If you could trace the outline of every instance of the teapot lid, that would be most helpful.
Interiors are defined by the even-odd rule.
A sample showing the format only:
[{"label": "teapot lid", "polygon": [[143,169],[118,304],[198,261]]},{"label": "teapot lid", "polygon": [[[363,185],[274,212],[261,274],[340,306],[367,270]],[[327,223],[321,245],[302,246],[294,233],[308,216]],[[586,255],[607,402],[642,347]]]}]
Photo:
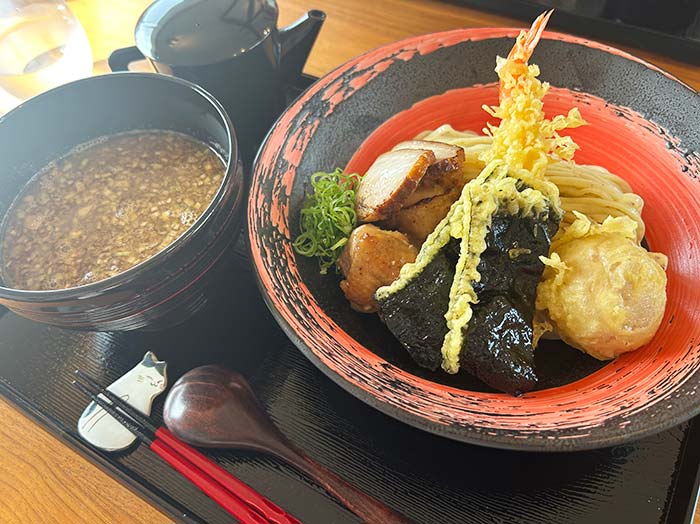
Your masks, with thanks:
[{"label": "teapot lid", "polygon": [[155,61],[174,66],[194,66],[220,62],[241,54],[253,47],[275,29],[278,16],[278,9],[275,0],[157,0],[144,11],[137,23],[135,31],[136,45],[145,56]]}]

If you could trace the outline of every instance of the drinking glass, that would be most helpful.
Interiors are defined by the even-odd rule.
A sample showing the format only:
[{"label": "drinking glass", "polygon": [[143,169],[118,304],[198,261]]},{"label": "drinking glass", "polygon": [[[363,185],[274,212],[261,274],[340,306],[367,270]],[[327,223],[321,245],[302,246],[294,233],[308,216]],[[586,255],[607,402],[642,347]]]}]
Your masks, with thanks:
[{"label": "drinking glass", "polygon": [[67,82],[88,76],[92,73],[93,62],[91,49],[84,30],[63,0],[0,0],[0,113],[7,111],[27,98]]}]

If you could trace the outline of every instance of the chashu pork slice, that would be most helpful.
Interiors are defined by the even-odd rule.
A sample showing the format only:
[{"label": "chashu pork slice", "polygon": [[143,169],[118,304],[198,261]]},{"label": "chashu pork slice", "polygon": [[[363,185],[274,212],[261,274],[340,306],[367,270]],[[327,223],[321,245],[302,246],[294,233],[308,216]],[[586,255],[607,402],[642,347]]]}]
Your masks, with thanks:
[{"label": "chashu pork slice", "polygon": [[400,143],[393,147],[393,151],[412,149],[427,150],[432,151],[435,156],[435,160],[429,167],[426,173],[426,178],[439,178],[450,172],[461,169],[465,159],[464,149],[461,147],[436,141],[414,140],[408,140]]},{"label": "chashu pork slice", "polygon": [[353,309],[362,312],[369,313],[377,311],[377,304],[374,298],[374,294],[379,287],[391,284],[399,275],[400,269],[404,264],[415,261],[418,251],[403,233],[383,230],[372,224],[365,224],[356,228],[351,234],[338,262],[345,279],[341,281],[340,286]]},{"label": "chashu pork slice", "polygon": [[385,219],[401,208],[416,189],[424,176],[429,166],[435,162],[435,156],[433,152],[428,150],[404,149],[385,153],[379,156],[361,179],[356,195],[356,210],[358,222],[372,222]]},{"label": "chashu pork slice", "polygon": [[444,194],[450,190],[441,183],[438,183],[432,180],[428,180],[427,174],[417,188],[406,200],[400,209],[391,215],[390,219],[405,209],[415,205],[423,201],[431,199]]},{"label": "chashu pork slice", "polygon": [[408,208],[426,201],[452,192],[456,190],[460,192],[465,183],[464,175],[461,170],[456,170],[445,173],[438,178],[431,178],[426,173],[418,187],[407,199],[400,210],[396,213],[399,213]]}]

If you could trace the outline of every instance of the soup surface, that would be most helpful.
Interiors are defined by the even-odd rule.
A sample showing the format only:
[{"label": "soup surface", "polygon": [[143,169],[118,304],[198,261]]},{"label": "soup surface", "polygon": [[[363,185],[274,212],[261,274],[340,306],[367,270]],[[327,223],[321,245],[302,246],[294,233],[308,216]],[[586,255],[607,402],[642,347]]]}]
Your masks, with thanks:
[{"label": "soup surface", "polygon": [[12,205],[3,222],[0,250],[0,269],[5,285],[16,289],[39,290],[63,289],[95,282],[118,274],[149,258],[169,245],[188,229],[208,206],[221,184],[225,171],[225,164],[210,147],[183,134],[163,131],[140,131],[109,136],[81,146],[43,168],[28,184]]}]

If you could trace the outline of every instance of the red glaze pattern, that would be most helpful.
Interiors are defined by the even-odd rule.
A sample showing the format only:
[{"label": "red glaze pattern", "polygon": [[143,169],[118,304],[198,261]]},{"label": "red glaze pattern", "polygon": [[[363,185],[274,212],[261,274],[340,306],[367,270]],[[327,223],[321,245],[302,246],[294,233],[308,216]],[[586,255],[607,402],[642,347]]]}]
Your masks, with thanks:
[{"label": "red glaze pattern", "polygon": [[[572,439],[572,448],[594,446],[586,440],[593,428],[614,424],[623,430],[638,413],[657,403],[667,403],[670,409],[681,386],[693,379],[691,395],[695,394],[700,358],[700,264],[696,250],[700,237],[700,157],[681,151],[678,142],[663,129],[628,108],[617,107],[591,95],[552,87],[544,102],[548,113],[564,113],[576,105],[590,125],[569,132],[581,147],[576,157],[578,162],[601,165],[625,178],[645,200],[646,237],[652,249],[668,254],[668,303],[664,320],[652,343],[635,352],[622,356],[586,378],[560,387],[530,393],[520,397],[455,389],[419,378],[381,359],[342,330],[322,309],[301,279],[291,246],[288,211],[292,184],[304,149],[320,122],[304,109],[304,102],[317,93],[324,93],[325,114],[392,64],[464,41],[517,35],[518,30],[482,29],[453,31],[409,39],[370,52],[351,61],[321,79],[284,114],[271,133],[258,157],[249,204],[249,231],[254,262],[268,303],[293,341],[311,351],[306,355],[351,392],[364,391],[363,399],[376,407],[426,429],[440,427],[439,433],[486,444],[498,434],[500,446],[517,447],[520,438],[525,448],[542,449],[537,440]],[[482,130],[487,118],[480,106],[497,102],[496,84],[457,89],[425,100],[388,120],[366,139],[346,167],[350,171],[364,172],[377,155],[420,132],[448,122],[458,129]],[[545,32],[545,37],[583,44],[636,61],[643,62],[619,50],[566,35]],[[637,428],[625,438],[633,438],[669,427],[668,421],[650,419],[642,429]],[[272,172],[282,158],[287,168],[282,172]],[[700,411],[700,402],[695,402],[688,417]],[[354,72],[350,83],[342,80]]]}]

